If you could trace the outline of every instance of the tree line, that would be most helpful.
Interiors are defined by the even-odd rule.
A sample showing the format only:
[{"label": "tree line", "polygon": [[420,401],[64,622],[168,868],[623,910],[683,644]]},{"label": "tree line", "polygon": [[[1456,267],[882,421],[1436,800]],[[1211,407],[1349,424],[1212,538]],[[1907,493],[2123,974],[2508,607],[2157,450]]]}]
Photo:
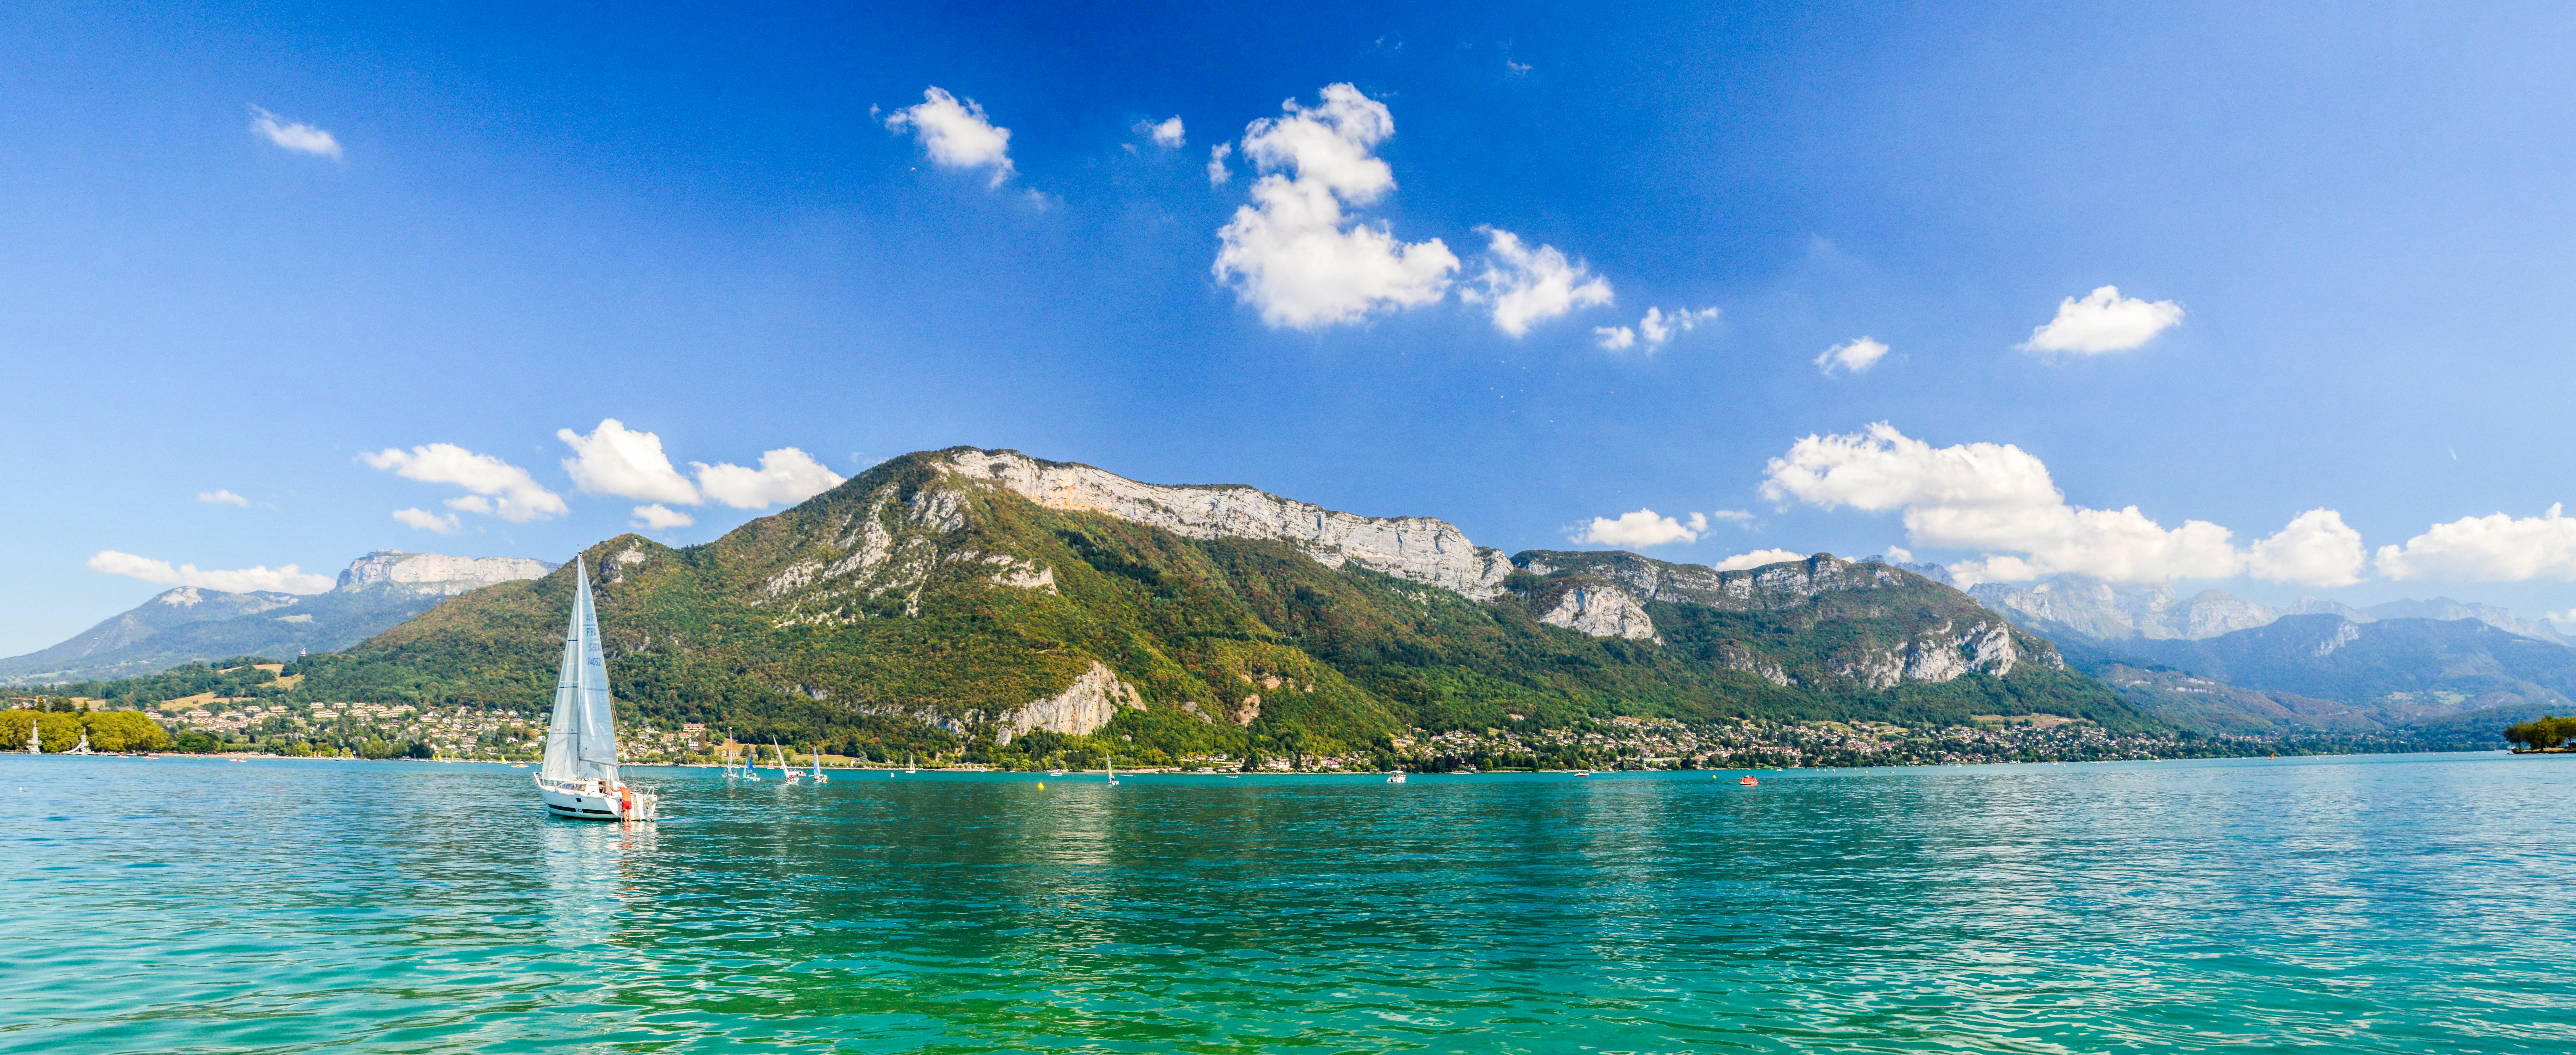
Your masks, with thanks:
[{"label": "tree line", "polygon": [[2508,742],[2521,745],[2530,750],[2553,750],[2576,738],[2576,716],[2563,717],[2546,716],[2533,720],[2508,726],[2502,735]]}]

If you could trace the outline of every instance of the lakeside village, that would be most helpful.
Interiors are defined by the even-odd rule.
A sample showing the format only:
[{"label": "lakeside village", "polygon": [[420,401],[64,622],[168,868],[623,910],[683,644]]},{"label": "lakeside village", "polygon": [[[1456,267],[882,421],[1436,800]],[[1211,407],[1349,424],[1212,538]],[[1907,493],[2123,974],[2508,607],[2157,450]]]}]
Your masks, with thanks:
[{"label": "lakeside village", "polygon": [[[1695,725],[1673,720],[1621,717],[1550,728],[1511,714],[1511,726],[1387,736],[1365,751],[1325,756],[1286,750],[1240,758],[1221,753],[1170,755],[1153,747],[1117,753],[1120,768],[1193,772],[1455,772],[1604,769],[1766,769],[2123,760],[2422,750],[2410,741],[2343,737],[2319,739],[2115,733],[2091,723],[2052,716],[1978,716],[1975,726],[1912,728],[1884,722],[1779,722],[1741,720]],[[31,736],[44,753],[184,752],[376,759],[402,758],[529,762],[540,759],[546,716],[454,706],[277,700],[274,690],[295,688],[284,676],[261,686],[269,695],[229,697],[206,693],[120,709],[105,701],[76,696],[19,696],[0,715],[0,750],[27,750]],[[905,765],[974,770],[1096,768],[1107,758],[1067,736],[1061,749],[1043,756],[996,751],[988,741],[951,738],[820,758],[823,766],[873,768]],[[767,743],[742,744],[699,723],[669,729],[638,723],[619,729],[620,754],[629,765],[711,765],[750,753],[766,766],[779,760]],[[789,765],[812,765],[813,753],[790,744],[784,752]]]}]

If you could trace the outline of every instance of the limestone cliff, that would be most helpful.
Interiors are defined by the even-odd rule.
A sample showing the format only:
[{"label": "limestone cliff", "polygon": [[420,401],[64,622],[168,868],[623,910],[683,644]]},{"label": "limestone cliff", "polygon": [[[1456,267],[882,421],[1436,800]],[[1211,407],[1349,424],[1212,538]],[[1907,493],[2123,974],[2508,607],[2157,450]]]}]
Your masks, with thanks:
[{"label": "limestone cliff", "polygon": [[1016,452],[960,448],[942,452],[946,466],[964,478],[998,484],[1050,509],[1096,512],[1194,538],[1231,537],[1280,540],[1295,545],[1324,566],[1337,568],[1348,562],[1419,583],[1441,587],[1478,601],[1495,598],[1512,566],[1499,550],[1474,546],[1453,524],[1422,517],[1379,518],[1339,512],[1239,485],[1166,486],[1141,483],[1087,465],[1041,461]]},{"label": "limestone cliff", "polygon": [[529,558],[505,557],[472,558],[430,553],[411,553],[395,550],[376,550],[352,562],[339,576],[336,589],[346,590],[380,585],[420,596],[450,596],[497,583],[542,577],[558,565]]}]

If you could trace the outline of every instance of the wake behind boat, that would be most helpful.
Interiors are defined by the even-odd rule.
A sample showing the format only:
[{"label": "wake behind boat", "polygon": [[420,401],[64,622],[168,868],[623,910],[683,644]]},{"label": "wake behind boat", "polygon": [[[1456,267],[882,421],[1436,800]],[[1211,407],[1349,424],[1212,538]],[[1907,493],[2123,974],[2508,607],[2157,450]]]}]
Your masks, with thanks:
[{"label": "wake behind boat", "polygon": [[611,699],[586,567],[577,556],[577,588],[541,770],[533,776],[547,810],[554,815],[584,819],[640,821],[657,820],[659,796],[633,787],[620,780]]}]

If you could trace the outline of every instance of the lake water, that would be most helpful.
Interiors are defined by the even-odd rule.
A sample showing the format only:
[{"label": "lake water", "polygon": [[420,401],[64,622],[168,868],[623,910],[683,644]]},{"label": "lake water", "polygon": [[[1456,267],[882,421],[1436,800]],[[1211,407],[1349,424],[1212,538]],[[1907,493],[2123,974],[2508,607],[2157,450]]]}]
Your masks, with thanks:
[{"label": "lake water", "polygon": [[842,774],[826,787],[732,786],[710,771],[637,770],[662,791],[664,823],[628,827],[545,817],[523,769],[423,763],[1,757],[0,1051],[196,1050],[1322,1052],[2118,1051],[2309,1047],[2340,1051],[2576,1051],[2576,757],[2428,756],[1777,773],[1750,789],[1701,774],[1372,778],[1096,776]]}]

